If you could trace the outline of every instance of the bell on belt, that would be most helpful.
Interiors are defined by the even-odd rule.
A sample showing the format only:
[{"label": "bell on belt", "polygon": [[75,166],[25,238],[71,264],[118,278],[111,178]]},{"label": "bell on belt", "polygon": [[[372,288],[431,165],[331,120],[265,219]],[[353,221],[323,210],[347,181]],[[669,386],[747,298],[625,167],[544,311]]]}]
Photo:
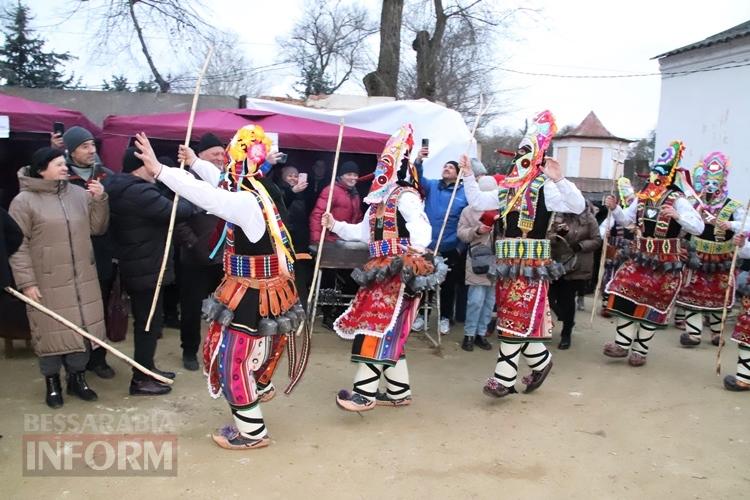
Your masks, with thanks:
[{"label": "bell on belt", "polygon": [[285,312],[283,316],[288,318],[291,321],[292,325],[292,329],[296,329],[299,324],[300,320],[295,312],[291,309],[286,312]]},{"label": "bell on belt", "polygon": [[277,321],[268,318],[264,318],[259,321],[258,326],[258,335],[263,336],[271,336],[277,334],[278,328]]},{"label": "bell on belt", "polygon": [[292,331],[292,322],[288,317],[284,316],[276,317],[276,322],[278,326],[278,331],[280,334],[284,334],[288,333]]},{"label": "bell on belt", "polygon": [[292,308],[297,315],[300,320],[300,321],[304,321],[306,317],[306,313],[304,308],[300,303],[296,303]]}]

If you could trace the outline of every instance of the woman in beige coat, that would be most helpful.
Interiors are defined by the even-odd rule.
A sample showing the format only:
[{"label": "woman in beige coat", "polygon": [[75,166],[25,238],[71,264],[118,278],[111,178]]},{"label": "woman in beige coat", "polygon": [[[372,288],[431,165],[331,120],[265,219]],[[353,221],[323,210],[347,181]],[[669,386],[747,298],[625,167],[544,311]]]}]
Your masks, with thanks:
[{"label": "woman in beige coat", "polygon": [[[68,172],[63,151],[51,148],[42,148],[34,153],[31,165],[23,168],[18,173],[20,192],[12,201],[9,212],[24,233],[20,249],[9,259],[17,286],[25,295],[62,315],[100,339],[105,337],[104,313],[90,236],[105,233],[108,224],[109,214],[107,196],[98,180],[91,181],[86,190],[68,182]],[[39,359],[40,369],[46,380],[47,389],[46,402],[52,409],[63,405],[59,369],[64,365],[68,374],[67,392],[89,401],[98,399],[96,393],[86,384],[85,371],[92,346],[84,338],[33,308],[27,308],[33,347]]]}]

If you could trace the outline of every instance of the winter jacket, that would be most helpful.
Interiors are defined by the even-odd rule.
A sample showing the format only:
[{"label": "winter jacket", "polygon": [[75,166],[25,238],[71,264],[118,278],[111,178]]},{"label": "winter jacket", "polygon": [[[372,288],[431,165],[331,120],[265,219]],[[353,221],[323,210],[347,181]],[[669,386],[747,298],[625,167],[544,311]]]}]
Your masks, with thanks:
[{"label": "winter jacket", "polygon": [[308,216],[304,192],[295,193],[290,185],[280,179],[277,184],[282,194],[287,213],[287,217],[284,222],[292,237],[294,245],[295,251],[299,253],[307,253],[310,240],[310,234],[308,222]]},{"label": "winter jacket", "polygon": [[221,219],[214,215],[210,214],[198,206],[191,204],[192,214],[187,220],[176,223],[174,233],[175,242],[179,249],[179,260],[182,265],[195,266],[201,266],[220,265],[222,261],[222,252],[218,250],[212,259],[210,255],[213,250],[214,241]]},{"label": "winter jacket", "polygon": [[[107,282],[113,278],[113,271],[114,244],[110,233],[107,231],[100,235],[92,236],[92,241],[98,274],[100,282]],[[87,179],[82,178],[75,173],[73,166],[77,166],[66,156],[66,161],[69,169],[70,175],[69,179],[70,183],[81,187],[85,189],[87,182],[91,179],[95,179],[102,183],[109,177],[115,173],[98,162],[93,166],[91,171],[92,175]]]},{"label": "winter jacket", "polygon": [[[330,212],[335,220],[352,224],[356,224],[362,221],[363,216],[360,197],[356,190],[350,191],[347,187],[336,181],[332,198],[331,208]],[[317,244],[319,241],[322,229],[321,223],[322,217],[326,210],[328,194],[330,190],[330,185],[322,190],[312,211],[309,218],[310,243]],[[339,238],[331,231],[327,231],[326,236],[326,241],[333,242]]]},{"label": "winter jacket", "polygon": [[23,233],[18,225],[12,217],[4,209],[0,208],[0,288],[4,288],[11,285],[11,275],[8,263],[8,258],[17,251],[23,240]]},{"label": "winter jacket", "polygon": [[[576,264],[573,269],[564,275],[562,279],[569,280],[588,280],[592,277],[594,265],[594,252],[602,246],[602,242],[597,222],[590,210],[584,210],[583,214],[559,213],[555,214],[550,232],[548,236],[551,242],[552,257],[559,262],[564,262],[575,254],[577,257]],[[567,234],[558,234],[556,226],[561,223],[566,223],[569,229]]]},{"label": "winter jacket", "polygon": [[[146,181],[134,175],[120,173],[105,179],[105,188],[110,197],[111,223],[111,230],[115,246],[115,254],[118,259],[121,281],[128,292],[141,292],[155,289],[165,247],[165,240],[172,208],[172,200],[161,192],[157,185]],[[192,213],[192,205],[184,199],[179,199],[175,221],[180,222],[188,219]],[[174,281],[173,259],[169,256],[163,282],[167,284]],[[170,246],[170,255],[174,247]]]},{"label": "winter jacket", "polygon": [[[425,211],[432,227],[432,240],[429,248],[434,248],[437,241],[454,188],[454,183],[447,184],[441,179],[428,179],[423,176],[422,162],[416,165],[420,184],[425,194]],[[439,251],[444,252],[456,249],[460,243],[457,233],[458,223],[462,210],[469,205],[464,192],[464,185],[459,185],[445,228]]]},{"label": "winter jacket", "polygon": [[470,253],[471,246],[482,244],[489,246],[494,252],[493,239],[493,230],[483,234],[479,234],[475,231],[482,226],[480,218],[484,212],[467,206],[461,213],[457,228],[457,235],[460,240],[467,244],[468,249],[466,258],[465,285],[471,285],[492,286],[493,284],[487,274],[477,275],[473,272]]},{"label": "winter jacket", "polygon": [[[92,234],[102,234],[107,228],[109,215],[107,195],[97,201],[85,190],[66,181],[53,181],[28,177],[28,167],[24,167],[18,173],[20,192],[10,204],[10,214],[16,220],[24,235],[21,248],[9,259],[18,290],[34,286],[38,287],[42,296],[41,303],[102,340],[105,336],[104,312],[91,239]],[[85,351],[84,338],[35,309],[28,306],[27,310],[31,332],[32,344],[37,356],[54,355]]]}]

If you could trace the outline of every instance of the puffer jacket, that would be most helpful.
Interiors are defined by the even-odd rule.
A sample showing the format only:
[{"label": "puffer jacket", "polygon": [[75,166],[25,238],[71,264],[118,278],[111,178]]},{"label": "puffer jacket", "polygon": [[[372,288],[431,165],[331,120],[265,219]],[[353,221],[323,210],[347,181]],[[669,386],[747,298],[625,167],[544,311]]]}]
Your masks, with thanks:
[{"label": "puffer jacket", "polygon": [[483,234],[479,234],[475,231],[482,226],[480,219],[484,212],[467,206],[461,213],[458,223],[457,230],[457,235],[460,240],[467,244],[468,249],[466,258],[465,285],[472,285],[491,286],[493,283],[486,274],[478,275],[473,272],[470,253],[471,246],[482,244],[486,245],[494,249],[493,242],[493,230]]},{"label": "puffer jacket", "polygon": [[[165,240],[172,208],[172,200],[163,194],[156,185],[131,174],[120,173],[105,179],[104,185],[110,199],[110,208],[112,216],[110,231],[115,243],[115,254],[119,261],[120,276],[125,289],[130,292],[141,292],[155,289],[165,247]],[[193,209],[192,204],[181,198],[177,205],[176,222],[185,221],[192,215]],[[168,284],[174,281],[173,258],[169,257],[163,283]],[[169,247],[172,254],[174,246]]]},{"label": "puffer jacket", "polygon": [[[582,214],[556,213],[548,237],[551,242],[552,257],[559,262],[564,262],[575,254],[577,258],[574,268],[562,277],[566,280],[590,280],[593,274],[594,262],[594,252],[602,246],[602,242],[597,222],[593,214],[587,209]],[[569,229],[566,235],[557,235],[556,226],[561,223],[566,223]]]},{"label": "puffer jacket", "polygon": [[[425,212],[432,227],[432,240],[429,248],[434,248],[445,219],[446,212],[454,189],[455,183],[447,184],[441,179],[431,179],[423,177],[423,166],[421,162],[415,164],[422,188],[425,194]],[[461,213],[468,204],[465,194],[463,185],[459,185],[446,223],[439,251],[442,253],[457,249],[461,243],[457,234],[458,223]]]},{"label": "puffer jacket", "polygon": [[[363,215],[361,207],[361,199],[356,189],[351,191],[339,182],[336,182],[332,198],[331,210],[330,211],[335,220],[352,224],[356,224],[362,221]],[[328,186],[322,190],[312,211],[309,218],[310,239],[310,243],[318,243],[320,239],[322,228],[321,224],[322,216],[326,210],[327,200],[330,187]],[[338,240],[338,236],[331,231],[327,231],[325,240],[330,242]]]},{"label": "puffer jacket", "polygon": [[[37,285],[42,296],[41,303],[102,340],[105,336],[104,314],[91,237],[106,232],[109,216],[107,195],[97,201],[85,190],[66,181],[51,181],[28,176],[28,166],[18,172],[20,192],[13,200],[9,212],[24,233],[23,241],[19,250],[9,259],[17,286],[20,290]],[[39,356],[54,355],[85,351],[84,338],[34,308],[27,308],[34,352]]]}]

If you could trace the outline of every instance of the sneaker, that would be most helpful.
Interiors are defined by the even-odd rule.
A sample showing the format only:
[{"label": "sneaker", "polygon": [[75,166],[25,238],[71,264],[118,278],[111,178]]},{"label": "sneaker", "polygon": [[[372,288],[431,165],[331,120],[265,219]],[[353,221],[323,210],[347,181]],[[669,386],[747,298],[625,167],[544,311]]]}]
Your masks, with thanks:
[{"label": "sneaker", "polygon": [[445,335],[449,334],[450,332],[450,320],[447,318],[441,318],[439,324],[439,330],[440,334]]},{"label": "sneaker", "polygon": [[222,448],[232,450],[243,450],[267,447],[270,443],[270,438],[267,436],[258,439],[254,439],[243,436],[235,426],[226,426],[212,434],[212,439],[216,444]]},{"label": "sneaker", "polygon": [[474,347],[474,338],[469,336],[464,336],[463,341],[461,345],[461,349],[465,351],[469,352],[473,351]]},{"label": "sneaker", "polygon": [[425,322],[422,316],[418,316],[414,321],[412,325],[412,331],[423,331],[425,326]]},{"label": "sneaker", "polygon": [[582,296],[578,296],[577,299],[577,310],[580,311],[584,311],[585,309],[584,297]]},{"label": "sneaker", "polygon": [[622,347],[614,342],[609,342],[604,345],[603,352],[604,355],[609,357],[616,358],[622,358],[627,357],[628,353],[628,349]]},{"label": "sneaker", "polygon": [[134,378],[131,381],[129,389],[130,395],[137,396],[155,396],[167,394],[172,390],[169,385],[163,384],[150,377],[144,379]]},{"label": "sneaker", "polygon": [[403,406],[407,406],[411,404],[412,400],[412,396],[406,396],[402,398],[396,399],[390,398],[386,393],[378,391],[376,395],[376,405],[381,406],[388,406],[392,407]]},{"label": "sneaker", "polygon": [[486,337],[478,335],[474,337],[474,345],[478,346],[480,349],[485,350],[490,350],[492,349],[492,345],[486,338]]},{"label": "sneaker", "polygon": [[340,390],[336,397],[336,404],[343,410],[354,412],[359,412],[371,410],[376,406],[376,400],[370,400],[357,393],[351,393],[346,390]]}]

